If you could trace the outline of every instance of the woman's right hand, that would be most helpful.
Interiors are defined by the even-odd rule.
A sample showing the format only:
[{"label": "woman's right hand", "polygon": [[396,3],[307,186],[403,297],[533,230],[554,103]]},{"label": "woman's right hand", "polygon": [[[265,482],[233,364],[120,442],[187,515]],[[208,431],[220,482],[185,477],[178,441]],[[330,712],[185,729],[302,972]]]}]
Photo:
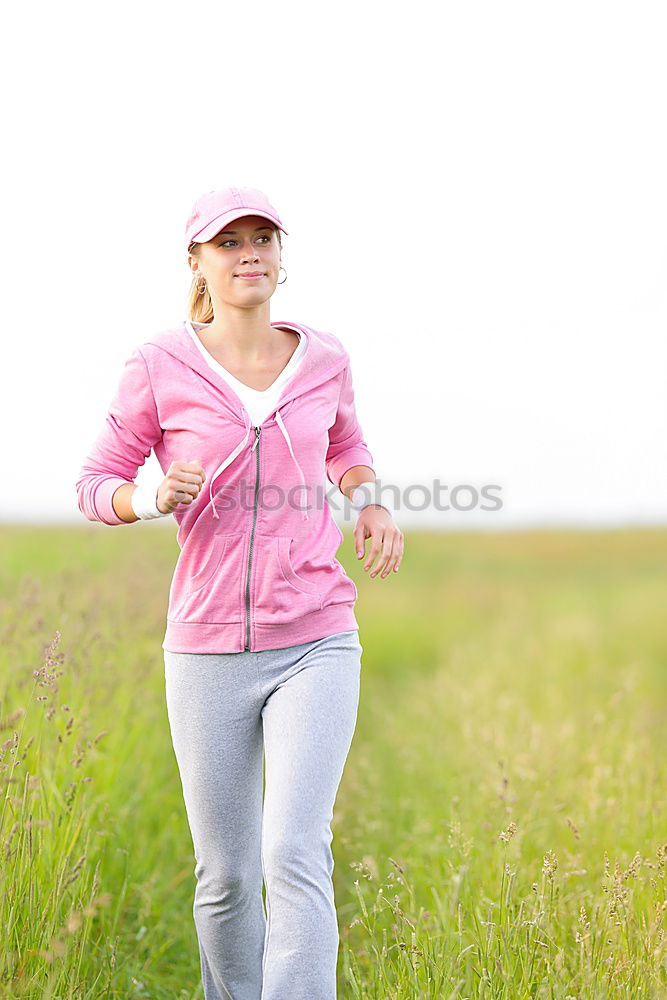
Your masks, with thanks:
[{"label": "woman's right hand", "polygon": [[157,508],[164,514],[173,512],[181,504],[189,505],[197,498],[206,479],[203,467],[199,460],[187,462],[179,461],[172,462],[164,479],[157,490]]}]

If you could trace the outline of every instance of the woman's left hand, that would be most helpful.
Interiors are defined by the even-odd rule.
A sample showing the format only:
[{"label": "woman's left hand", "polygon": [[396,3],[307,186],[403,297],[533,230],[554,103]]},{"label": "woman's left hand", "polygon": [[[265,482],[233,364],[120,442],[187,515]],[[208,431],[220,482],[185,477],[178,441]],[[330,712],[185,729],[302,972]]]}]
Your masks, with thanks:
[{"label": "woman's left hand", "polygon": [[370,576],[374,577],[381,571],[382,578],[386,577],[392,569],[397,572],[404,552],[404,535],[396,525],[391,515],[387,509],[378,505],[372,504],[363,508],[359,513],[354,533],[355,544],[358,558],[362,558],[365,551],[365,540],[370,537],[371,541],[367,560],[363,567],[364,572],[371,567],[377,555],[380,554],[380,560]]}]

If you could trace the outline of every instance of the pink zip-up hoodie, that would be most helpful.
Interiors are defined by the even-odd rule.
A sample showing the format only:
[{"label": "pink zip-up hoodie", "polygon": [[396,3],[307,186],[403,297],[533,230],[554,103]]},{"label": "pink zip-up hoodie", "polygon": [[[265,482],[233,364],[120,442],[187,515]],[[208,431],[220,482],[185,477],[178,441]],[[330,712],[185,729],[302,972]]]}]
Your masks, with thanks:
[{"label": "pink zip-up hoodie", "polygon": [[120,485],[131,483],[153,449],[165,475],[172,461],[201,461],[207,478],[196,501],[175,509],[180,551],[171,584],[163,648],[175,652],[224,653],[287,647],[358,628],[354,610],[358,589],[335,557],[343,537],[326,500],[327,479],[338,488],[345,471],[356,465],[374,466],[356,416],[349,356],[336,336],[298,323],[282,321],[270,325],[294,327],[306,333],[308,339],[299,367],[284,385],[276,407],[258,428],[253,426],[246,408],[222,376],[206,363],[184,325],[158,333],[139,346],[127,360],[102,431],[81,469],[76,485],[79,509],[88,519],[112,525],[127,524],[114,511],[111,498]]}]

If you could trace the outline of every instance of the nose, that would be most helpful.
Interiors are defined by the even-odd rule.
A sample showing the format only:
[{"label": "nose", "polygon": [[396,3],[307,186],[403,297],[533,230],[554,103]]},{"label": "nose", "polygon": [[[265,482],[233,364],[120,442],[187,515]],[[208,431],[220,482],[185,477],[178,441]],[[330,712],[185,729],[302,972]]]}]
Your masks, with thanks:
[{"label": "nose", "polygon": [[251,240],[248,240],[249,245],[249,249],[243,253],[242,260],[246,261],[250,259],[255,260],[260,260],[257,252],[253,246]]}]

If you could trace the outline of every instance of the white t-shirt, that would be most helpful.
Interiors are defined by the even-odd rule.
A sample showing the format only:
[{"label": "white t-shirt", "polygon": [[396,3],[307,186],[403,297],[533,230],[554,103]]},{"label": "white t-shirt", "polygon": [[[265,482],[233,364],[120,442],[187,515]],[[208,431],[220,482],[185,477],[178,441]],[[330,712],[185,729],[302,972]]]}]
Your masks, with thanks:
[{"label": "white t-shirt", "polygon": [[186,327],[196,345],[209,366],[221,376],[240,399],[248,412],[254,426],[259,426],[274,410],[281,394],[283,385],[294,373],[301,362],[307,344],[307,335],[298,329],[282,324],[297,333],[300,339],[297,347],[286,366],[273,383],[266,390],[256,390],[244,384],[223,367],[204,347],[195,330],[205,329],[208,324],[194,323],[186,319]]}]

